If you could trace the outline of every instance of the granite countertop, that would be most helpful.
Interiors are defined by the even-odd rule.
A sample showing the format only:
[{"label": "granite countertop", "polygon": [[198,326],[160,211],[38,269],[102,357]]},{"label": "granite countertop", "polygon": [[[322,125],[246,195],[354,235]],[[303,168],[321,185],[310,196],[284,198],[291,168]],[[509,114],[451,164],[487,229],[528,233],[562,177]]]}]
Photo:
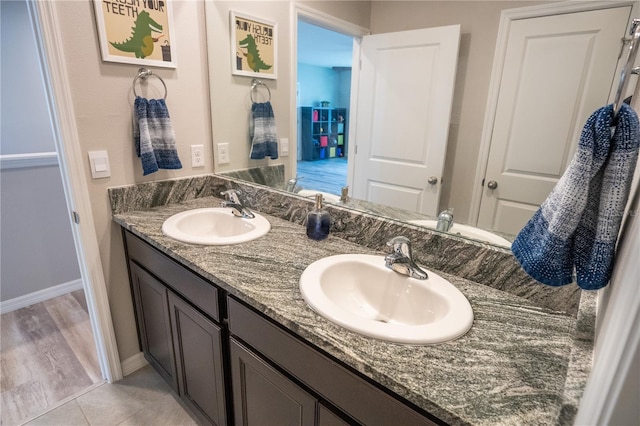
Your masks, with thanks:
[{"label": "granite countertop", "polygon": [[[456,286],[470,301],[474,314],[474,325],[467,334],[453,341],[431,346],[414,346],[378,341],[341,328],[312,311],[304,301],[298,287],[299,277],[309,264],[326,256],[351,253],[376,254],[372,249],[332,236],[320,242],[307,239],[304,226],[265,214],[273,227],[267,235],[251,242],[228,246],[199,246],[179,242],[162,235],[161,224],[173,214],[193,208],[219,206],[221,200],[212,196],[144,210],[115,214],[113,220],[180,263],[200,274],[295,333],[351,367],[448,423],[488,425],[505,424],[557,424],[566,422],[566,411],[575,414],[577,401],[566,393],[573,391],[569,372],[574,364],[583,365],[590,346],[578,348],[576,317],[538,307],[527,299],[439,271],[435,271]],[[582,380],[576,386],[581,393]]]}]

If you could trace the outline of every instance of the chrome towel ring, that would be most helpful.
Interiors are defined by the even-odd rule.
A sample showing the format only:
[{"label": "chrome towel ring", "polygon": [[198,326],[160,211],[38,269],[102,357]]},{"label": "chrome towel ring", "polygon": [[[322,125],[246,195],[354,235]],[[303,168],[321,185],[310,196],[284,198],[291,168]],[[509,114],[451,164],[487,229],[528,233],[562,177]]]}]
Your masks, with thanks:
[{"label": "chrome towel ring", "polygon": [[629,51],[626,63],[622,70],[618,87],[614,102],[614,113],[616,117],[619,112],[623,102],[623,96],[625,95],[629,80],[629,75],[638,73],[638,69],[633,67],[640,45],[640,19],[636,18],[632,22],[630,33],[631,37],[623,39],[623,42],[629,42],[628,52]]},{"label": "chrome towel ring", "polygon": [[140,68],[137,75],[133,81],[133,90],[134,96],[138,96],[136,92],[136,83],[138,79],[146,80],[148,77],[153,76],[157,77],[163,85],[165,93],[163,99],[167,99],[167,87],[163,79],[159,75],[155,74],[150,70],[146,68]]},{"label": "chrome towel ring", "polygon": [[271,93],[269,87],[264,83],[260,80],[253,78],[251,84],[251,89],[250,96],[252,103],[256,103],[253,96],[254,96],[254,91],[256,91],[258,86],[262,86],[266,88],[269,96],[267,101],[269,101],[270,103],[271,97]]}]

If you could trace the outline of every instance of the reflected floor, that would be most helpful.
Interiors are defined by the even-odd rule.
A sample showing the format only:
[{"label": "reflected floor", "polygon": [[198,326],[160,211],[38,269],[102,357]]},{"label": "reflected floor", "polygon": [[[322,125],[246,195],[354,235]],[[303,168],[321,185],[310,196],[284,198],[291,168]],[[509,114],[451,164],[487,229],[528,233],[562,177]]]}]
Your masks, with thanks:
[{"label": "reflected floor", "polygon": [[298,186],[307,189],[311,189],[338,195],[341,194],[341,188],[347,185],[347,157],[337,157],[332,159],[313,161],[299,161],[297,164],[297,176],[299,177]]}]

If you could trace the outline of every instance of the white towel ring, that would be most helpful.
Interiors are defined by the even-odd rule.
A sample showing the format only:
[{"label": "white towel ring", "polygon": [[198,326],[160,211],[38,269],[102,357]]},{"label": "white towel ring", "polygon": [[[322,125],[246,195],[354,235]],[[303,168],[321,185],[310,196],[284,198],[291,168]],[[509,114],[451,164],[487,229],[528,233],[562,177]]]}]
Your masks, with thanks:
[{"label": "white towel ring", "polygon": [[270,103],[271,97],[271,93],[269,87],[264,83],[260,80],[253,78],[255,79],[252,79],[250,96],[252,103],[256,103],[253,96],[254,92],[257,88],[258,86],[262,86],[266,88],[268,92],[268,100]]},{"label": "white towel ring", "polygon": [[164,88],[165,93],[163,99],[166,99],[168,94],[167,87],[163,79],[159,75],[155,74],[150,70],[146,68],[140,68],[138,71],[138,75],[134,78],[133,83],[133,88],[134,96],[138,97],[135,86],[138,79],[146,80],[148,77],[153,76],[157,77],[161,82]]}]

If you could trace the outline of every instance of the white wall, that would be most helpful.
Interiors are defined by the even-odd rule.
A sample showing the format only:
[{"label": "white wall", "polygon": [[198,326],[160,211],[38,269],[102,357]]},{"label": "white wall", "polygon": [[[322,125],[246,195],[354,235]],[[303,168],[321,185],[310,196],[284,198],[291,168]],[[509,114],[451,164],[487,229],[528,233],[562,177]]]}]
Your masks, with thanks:
[{"label": "white wall", "polygon": [[1,10],[0,40],[2,57],[2,71],[1,75],[2,87],[2,126],[0,126],[0,155],[55,151],[51,125],[45,95],[42,76],[32,27],[30,23],[26,3],[22,1],[3,1],[0,6]]},{"label": "white wall", "polygon": [[51,124],[33,31],[24,1],[2,1],[0,5],[1,26],[0,49],[2,53],[1,70],[1,137],[0,150],[3,166],[0,172],[0,205],[2,209],[0,216],[0,301],[4,302],[58,285],[72,282],[81,279],[57,159],[45,160],[46,166],[8,168],[21,158],[21,154],[32,154],[55,151]]}]

